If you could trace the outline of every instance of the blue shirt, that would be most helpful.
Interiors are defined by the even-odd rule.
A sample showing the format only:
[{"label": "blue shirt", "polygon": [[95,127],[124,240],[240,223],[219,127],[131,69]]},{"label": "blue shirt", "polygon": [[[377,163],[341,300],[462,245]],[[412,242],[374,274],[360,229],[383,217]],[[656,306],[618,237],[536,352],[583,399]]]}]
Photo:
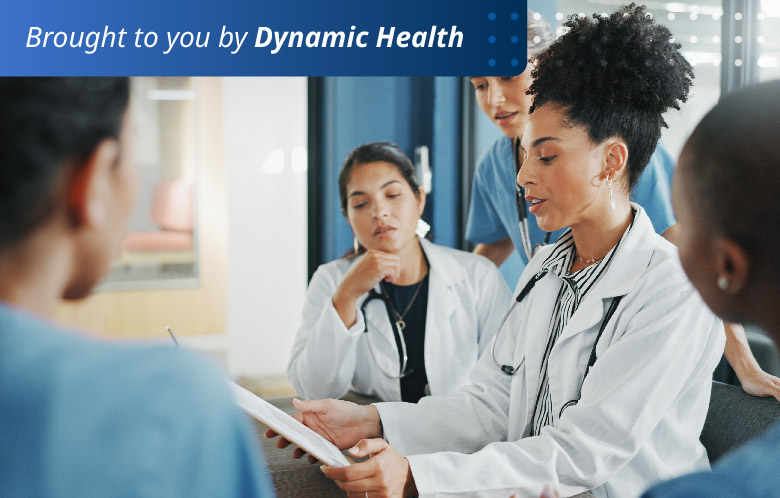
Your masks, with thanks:
[{"label": "blue shirt", "polygon": [[776,423],[762,436],[725,457],[714,466],[712,472],[704,472],[687,475],[655,486],[644,494],[643,498],[705,497],[710,498],[728,497],[751,498],[780,496],[780,450],[780,423]]},{"label": "blue shirt", "polygon": [[158,348],[123,345],[97,341],[61,328],[25,312],[14,310],[0,303],[0,496],[5,498],[26,497],[68,497],[91,498],[120,497],[272,497],[273,490],[247,419],[234,404],[224,379],[217,370],[178,348]]},{"label": "blue shirt", "polygon": [[[515,201],[516,189],[516,179],[510,138],[505,136],[498,139],[479,160],[473,179],[471,200],[465,238],[475,243],[494,243],[509,236],[522,260],[521,271],[527,261],[522,244]],[[675,223],[670,200],[670,184],[675,167],[675,163],[660,141],[632,194],[632,200],[642,206],[650,218],[657,233],[661,233]],[[546,233],[537,226],[535,216],[528,215],[528,224],[532,246],[543,242]],[[551,234],[549,243],[554,243],[564,231],[563,229]]]}]

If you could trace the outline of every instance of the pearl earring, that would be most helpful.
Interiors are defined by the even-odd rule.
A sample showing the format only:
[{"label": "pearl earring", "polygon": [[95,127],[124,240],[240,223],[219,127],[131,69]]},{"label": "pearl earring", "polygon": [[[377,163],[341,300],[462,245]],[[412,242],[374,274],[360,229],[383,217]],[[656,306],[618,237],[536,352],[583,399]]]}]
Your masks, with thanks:
[{"label": "pearl earring", "polygon": [[609,188],[609,194],[611,206],[612,211],[616,210],[616,207],[614,202],[612,185],[614,181],[610,179],[609,175],[608,174],[606,181],[607,184]]},{"label": "pearl earring", "polygon": [[359,250],[359,242],[356,236],[353,239],[353,244],[354,254],[357,255]]},{"label": "pearl earring", "polygon": [[720,276],[717,280],[717,284],[719,288],[719,289],[724,291],[728,289],[729,283],[727,277],[723,276]]}]

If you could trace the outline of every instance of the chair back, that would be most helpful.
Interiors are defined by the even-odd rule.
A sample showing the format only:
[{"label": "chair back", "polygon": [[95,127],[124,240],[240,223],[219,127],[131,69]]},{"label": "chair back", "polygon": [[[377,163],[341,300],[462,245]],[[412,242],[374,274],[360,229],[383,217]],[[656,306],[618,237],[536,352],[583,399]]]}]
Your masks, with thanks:
[{"label": "chair back", "polygon": [[711,463],[715,462],[727,453],[741,446],[764,432],[780,418],[780,402],[771,397],[762,398],[751,396],[738,387],[713,381],[711,398],[708,412],[700,439],[707,451]]},{"label": "chair back", "polygon": [[151,211],[150,215],[151,221],[164,230],[173,230],[187,232],[192,232],[194,225],[194,184],[181,180],[161,182],[154,187],[151,203]]}]

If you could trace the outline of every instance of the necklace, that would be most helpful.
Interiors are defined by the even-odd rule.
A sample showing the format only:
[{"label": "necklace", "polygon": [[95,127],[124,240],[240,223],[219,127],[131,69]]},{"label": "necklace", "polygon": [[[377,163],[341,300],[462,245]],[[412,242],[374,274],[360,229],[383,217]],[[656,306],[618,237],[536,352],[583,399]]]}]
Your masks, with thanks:
[{"label": "necklace", "polygon": [[605,256],[600,257],[598,258],[590,259],[582,258],[579,254],[575,246],[574,250],[576,258],[581,262],[586,264],[587,265],[591,265],[602,260]]},{"label": "necklace", "polygon": [[390,308],[396,318],[396,324],[399,330],[404,331],[406,324],[403,319],[411,308],[417,297],[425,277],[422,278],[416,285],[415,291],[409,303],[403,313],[399,314],[392,302],[385,288],[383,283],[380,282],[380,285],[389,305]]}]

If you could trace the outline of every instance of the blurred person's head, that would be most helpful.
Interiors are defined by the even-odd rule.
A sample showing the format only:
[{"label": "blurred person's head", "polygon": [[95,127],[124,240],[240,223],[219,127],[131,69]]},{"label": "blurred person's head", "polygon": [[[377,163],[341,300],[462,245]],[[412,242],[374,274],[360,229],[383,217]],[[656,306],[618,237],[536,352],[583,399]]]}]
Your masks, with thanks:
[{"label": "blurred person's head", "polygon": [[683,267],[694,285],[713,312],[726,320],[741,323],[755,323],[777,334],[780,314],[780,215],[780,149],[777,144],[780,133],[780,81],[773,81],[745,89],[724,97],[699,123],[683,148],[673,186],[673,203],[680,228],[679,249]]},{"label": "blurred person's head", "polygon": [[59,298],[76,299],[86,296],[104,274],[117,249],[135,192],[135,171],[132,164],[127,110],[130,84],[126,78],[0,78],[0,271],[6,278],[1,285],[3,296],[14,295],[10,287],[23,271],[50,264],[57,274],[51,276],[52,284],[58,286]]},{"label": "blurred person's head", "polygon": [[425,194],[416,181],[414,167],[411,162],[397,145],[384,142],[375,142],[362,145],[354,149],[345,160],[339,176],[339,190],[342,210],[362,248],[398,253],[416,241],[417,224],[425,205]]},{"label": "blurred person's head", "polygon": [[590,17],[570,16],[565,25],[568,31],[537,57],[530,90],[533,100],[528,121],[522,135],[523,164],[517,177],[541,229],[551,231],[574,225],[584,220],[594,221],[605,215],[612,200],[627,206],[630,190],[637,182],[657,145],[664,122],[662,115],[669,107],[679,109],[679,104],[686,100],[693,72],[667,28],[654,21],[644,8],[631,4],[607,16],[594,15]]},{"label": "blurred person's head", "polygon": [[[524,126],[527,121],[532,100],[527,92],[531,83],[530,72],[531,64],[525,71],[518,75],[502,77],[491,77],[479,76],[470,78],[478,105],[488,118],[498,126],[505,135],[513,138],[521,136]],[[547,48],[554,41],[554,35],[549,25],[540,15],[529,10],[527,14],[527,53],[530,61]]]}]

